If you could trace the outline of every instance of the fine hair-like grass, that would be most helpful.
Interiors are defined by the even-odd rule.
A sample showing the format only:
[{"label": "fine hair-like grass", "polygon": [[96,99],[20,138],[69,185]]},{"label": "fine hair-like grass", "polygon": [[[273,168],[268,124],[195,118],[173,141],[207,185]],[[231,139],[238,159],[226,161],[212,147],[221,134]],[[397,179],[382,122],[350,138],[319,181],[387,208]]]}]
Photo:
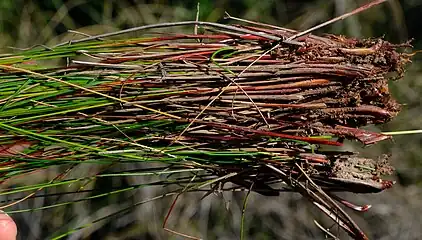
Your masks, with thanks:
[{"label": "fine hair-like grass", "polygon": [[[117,40],[103,40],[110,35],[97,36],[48,48],[35,48],[0,58],[1,107],[0,111],[2,178],[4,184],[11,179],[48,168],[61,166],[65,171],[46,183],[9,188],[3,191],[3,195],[25,192],[30,197],[40,190],[79,182],[81,187],[74,192],[83,192],[82,187],[97,179],[110,177],[159,175],[163,176],[162,180],[123,188],[33,210],[39,210],[120,193],[137,188],[156,185],[175,186],[168,196],[188,191],[229,191],[245,189],[273,197],[283,191],[296,191],[306,197],[356,239],[364,239],[365,235],[334,200],[358,211],[366,211],[368,206],[357,206],[337,197],[332,191],[347,191],[360,193],[377,192],[391,187],[392,182],[379,178],[392,170],[385,162],[366,159],[349,152],[325,151],[319,147],[325,145],[340,146],[343,138],[354,139],[368,145],[388,138],[387,135],[357,129],[363,125],[387,122],[398,113],[400,106],[391,98],[387,84],[389,74],[395,73],[400,77],[410,56],[396,51],[410,44],[395,45],[380,39],[349,39],[339,36],[320,37],[308,35],[295,39],[296,32],[292,30],[248,25],[233,26],[202,22],[186,22],[147,26],[153,30],[162,27],[189,24],[203,25],[206,29],[205,34],[162,33],[146,33],[144,38]],[[67,177],[78,164],[103,164],[102,170],[76,179]],[[126,171],[106,172],[110,166],[140,163],[158,164]],[[48,65],[53,59],[54,67]],[[226,188],[226,183],[234,183]]]}]

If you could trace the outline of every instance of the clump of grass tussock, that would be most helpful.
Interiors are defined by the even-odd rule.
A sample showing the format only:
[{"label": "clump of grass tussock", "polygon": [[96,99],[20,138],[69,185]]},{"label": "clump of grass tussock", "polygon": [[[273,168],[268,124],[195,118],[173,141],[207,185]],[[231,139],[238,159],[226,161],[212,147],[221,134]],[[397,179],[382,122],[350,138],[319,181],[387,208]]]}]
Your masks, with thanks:
[{"label": "clump of grass tussock", "polygon": [[[365,159],[348,152],[323,151],[320,147],[325,145],[340,146],[344,138],[357,140],[367,145],[390,138],[386,135],[358,129],[364,125],[385,123],[397,115],[400,107],[388,92],[388,77],[393,73],[400,77],[411,56],[396,49],[410,47],[409,43],[396,45],[380,39],[349,39],[339,36],[302,35],[290,29],[257,25],[226,25],[204,22],[176,22],[148,26],[76,40],[47,48],[40,47],[0,57],[0,89],[1,179],[5,184],[14,178],[51,168],[58,168],[64,171],[43,183],[3,189],[2,195],[25,194],[30,198],[41,189],[70,185],[75,185],[72,194],[93,191],[91,195],[45,206],[31,211],[68,205],[81,201],[88,201],[145,187],[168,186],[174,188],[165,196],[190,191],[223,191],[250,190],[269,196],[275,196],[284,191],[296,191],[306,197],[356,239],[364,239],[365,235],[353,221],[338,205],[334,199],[357,211],[366,211],[369,206],[357,206],[335,196],[332,191],[346,191],[360,193],[377,192],[393,186],[391,181],[381,179],[382,175],[391,174],[391,168],[386,162]],[[100,179],[127,176],[160,176],[159,180],[137,184],[96,194],[92,183]],[[174,29],[171,33],[158,33],[161,28],[196,24],[204,28],[204,34],[186,34]],[[153,29],[139,38],[107,40],[110,36],[132,31]],[[102,166],[99,170],[73,178],[77,169],[86,164]],[[140,166],[121,171],[107,171],[112,166],[131,166]],[[50,66],[44,64],[52,62],[58,65]]]}]

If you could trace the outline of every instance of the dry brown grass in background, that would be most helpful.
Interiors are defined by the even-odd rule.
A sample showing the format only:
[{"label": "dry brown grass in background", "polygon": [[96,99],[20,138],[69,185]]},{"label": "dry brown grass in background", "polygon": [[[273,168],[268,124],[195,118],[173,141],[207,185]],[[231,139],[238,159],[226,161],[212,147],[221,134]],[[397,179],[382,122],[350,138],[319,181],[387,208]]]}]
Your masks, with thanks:
[{"label": "dry brown grass in background", "polygon": [[[420,154],[420,136],[395,136],[395,144],[384,142],[381,146],[360,150],[366,156],[374,158],[382,153],[391,153],[394,166],[398,169],[400,184],[382,194],[346,196],[356,202],[373,204],[372,209],[363,216],[354,216],[357,221],[373,239],[418,239],[422,234],[418,223],[421,194],[418,184],[420,180],[420,165],[418,161]],[[24,5],[23,15],[17,32],[12,37],[8,37],[4,45],[23,46],[30,46],[36,43],[47,43],[58,42],[67,38],[62,36],[56,37],[54,27],[64,22],[67,28],[89,33],[112,31],[124,26],[136,26],[164,21],[176,21],[190,13],[193,18],[195,12],[179,6],[175,8],[154,4],[123,8],[124,4],[118,7],[119,16],[112,19],[105,13],[95,21],[100,25],[79,29],[75,19],[67,15],[72,6],[59,6],[57,12],[44,13],[38,9],[36,4]],[[298,195],[286,193],[277,198],[268,198],[253,193],[249,198],[245,227],[248,239],[305,239],[321,237],[321,233],[315,228],[312,219],[316,219],[325,226],[330,225]],[[224,193],[224,198],[212,195],[199,202],[202,193],[187,193],[179,199],[168,223],[171,228],[181,232],[205,236],[209,239],[235,239],[239,237],[240,218],[244,193]],[[93,201],[75,205],[66,212],[58,210],[36,212],[16,215],[22,234],[28,233],[28,238],[43,238],[50,234],[49,230],[67,223],[71,226],[77,226],[131,204],[134,199],[144,199],[159,194],[162,189],[151,187],[117,198],[100,201]],[[143,236],[147,239],[168,238],[167,234],[162,231],[160,225],[170,203],[166,200],[160,200],[141,206],[124,217],[117,218],[112,221],[97,223],[93,228],[74,234],[70,239],[78,239],[84,235],[126,238]],[[404,81],[393,83],[392,90],[399,102],[406,104],[403,111],[395,120],[384,126],[384,130],[402,130],[420,128],[421,119],[420,110],[420,84],[417,64],[413,65]],[[404,15],[398,11],[397,1],[391,1],[388,6],[333,26],[339,31],[346,29],[347,34],[371,36],[370,32],[381,18],[372,16],[385,14],[383,19],[388,19],[387,26],[404,26]],[[292,27],[302,29],[328,18],[327,5],[320,2],[306,5],[314,14],[305,13],[290,23]],[[19,208],[36,207],[48,204],[45,199],[40,198],[22,203]],[[113,185],[136,183],[146,179],[136,177],[128,177],[120,180],[114,180]],[[261,16],[255,7],[244,12],[243,17],[250,19]],[[344,11],[352,8],[341,1],[333,1],[336,11]],[[211,20],[222,15],[222,10],[216,8],[203,20]],[[394,35],[404,37],[404,27],[393,27]],[[95,171],[96,165],[90,168],[85,167],[79,171]],[[71,212],[77,213],[70,222],[66,216]],[[394,18],[385,17],[387,11],[391,11]],[[358,149],[349,145],[347,149]],[[162,14],[157,17],[153,12]],[[19,39],[18,43],[10,39]],[[55,216],[53,223],[50,216]]]}]

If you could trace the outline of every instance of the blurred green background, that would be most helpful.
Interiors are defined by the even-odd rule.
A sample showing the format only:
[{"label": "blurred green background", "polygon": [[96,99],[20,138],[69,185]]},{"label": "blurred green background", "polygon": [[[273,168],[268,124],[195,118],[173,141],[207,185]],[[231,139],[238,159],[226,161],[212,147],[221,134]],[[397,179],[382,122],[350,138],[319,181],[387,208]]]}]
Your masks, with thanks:
[{"label": "blurred green background", "polygon": [[[66,31],[75,30],[92,35],[147,24],[195,19],[197,2],[193,0],[156,1],[116,0],[90,1],[86,0],[45,0],[41,1],[15,0],[0,0],[0,53],[9,53],[17,50],[10,47],[25,48],[39,44],[52,45],[74,38],[75,34]],[[358,204],[372,204],[372,210],[362,214],[350,213],[372,239],[422,239],[422,135],[395,136],[394,141],[386,141],[378,145],[362,149],[359,144],[349,143],[345,149],[359,151],[365,156],[377,158],[383,153],[390,154],[393,165],[397,168],[396,187],[379,194],[359,195],[344,194]],[[222,0],[218,1],[200,0],[200,21],[223,22],[225,10],[234,16],[299,30],[303,30],[351,10],[369,1],[365,0],[309,0],[305,1],[289,0]],[[325,239],[313,222],[315,218],[329,228],[331,223],[298,194],[285,193],[278,197],[267,197],[252,193],[249,199],[245,223],[246,239]],[[168,223],[169,227],[180,232],[208,239],[239,239],[240,218],[244,193],[226,193],[222,196],[212,195],[200,201],[201,193],[188,193],[180,197]],[[19,239],[46,239],[68,230],[91,222],[96,219],[131,205],[135,202],[162,194],[163,188],[151,187],[100,200],[83,202],[55,209],[13,215],[19,227]],[[422,0],[391,0],[382,5],[319,30],[317,34],[328,33],[357,37],[382,37],[391,42],[400,43],[413,38],[414,49],[422,49],[422,31],[420,27],[422,12]],[[162,199],[132,208],[128,214],[118,215],[96,223],[90,227],[74,233],[67,239],[182,239],[164,231],[161,225],[171,203],[171,199]],[[398,117],[386,125],[368,127],[382,131],[422,129],[422,76],[421,55],[416,54],[405,78],[391,83],[391,90],[396,99],[405,106]],[[54,199],[34,198],[16,205],[12,209],[34,208],[54,203]],[[145,180],[136,176],[113,181],[113,186],[139,183]],[[97,186],[108,187],[110,183],[96,181]],[[342,239],[348,239],[346,234],[340,233]]]}]

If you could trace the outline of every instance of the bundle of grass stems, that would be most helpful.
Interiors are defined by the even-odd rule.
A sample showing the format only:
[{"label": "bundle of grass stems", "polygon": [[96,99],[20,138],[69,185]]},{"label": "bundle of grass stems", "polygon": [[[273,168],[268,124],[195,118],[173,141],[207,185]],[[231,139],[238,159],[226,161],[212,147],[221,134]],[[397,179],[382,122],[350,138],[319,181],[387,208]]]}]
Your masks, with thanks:
[{"label": "bundle of grass stems", "polygon": [[[161,185],[177,185],[177,189],[167,194],[175,196],[189,191],[203,191],[207,192],[246,190],[272,197],[286,191],[299,192],[355,239],[367,239],[366,235],[342,208],[346,206],[362,213],[371,206],[358,206],[336,196],[335,192],[374,193],[391,187],[393,182],[381,178],[394,172],[385,157],[370,159],[328,146],[341,146],[344,139],[356,140],[366,145],[387,139],[388,135],[358,129],[369,124],[383,124],[398,114],[400,106],[391,96],[388,89],[388,80],[402,77],[405,65],[410,61],[410,55],[398,51],[411,46],[407,44],[396,45],[381,39],[355,39],[332,35],[317,36],[292,30],[253,22],[231,25],[194,21],[151,25],[128,30],[84,38],[49,47],[37,47],[2,56],[0,62],[0,155],[1,159],[0,176],[3,186],[14,179],[53,167],[62,166],[64,172],[46,183],[3,189],[1,195],[28,194],[26,198],[9,202],[7,207],[36,195],[39,190],[84,181],[94,181],[99,177],[134,175],[165,175],[159,182],[142,183],[138,186]],[[104,164],[103,171],[71,180],[66,176],[77,164]],[[145,167],[124,172],[108,172],[109,166],[144,162]],[[201,26],[202,34],[185,34],[177,26]],[[143,32],[140,38],[119,38],[120,33]]]}]

